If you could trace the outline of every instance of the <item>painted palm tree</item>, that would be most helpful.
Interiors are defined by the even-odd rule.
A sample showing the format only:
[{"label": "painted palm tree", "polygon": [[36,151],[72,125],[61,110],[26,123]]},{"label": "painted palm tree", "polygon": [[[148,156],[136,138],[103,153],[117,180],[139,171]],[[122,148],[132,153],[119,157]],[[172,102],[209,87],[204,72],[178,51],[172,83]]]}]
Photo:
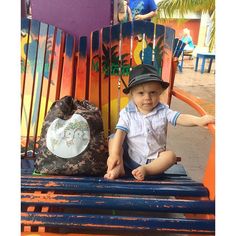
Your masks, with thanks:
[{"label": "painted palm tree", "polygon": [[[111,60],[112,64],[115,65],[119,65],[119,64],[118,45],[114,45],[114,46],[110,48],[109,45],[107,47],[104,43],[102,46],[103,51],[102,60],[102,66],[105,77],[103,78],[107,78],[109,76],[110,60]],[[129,54],[127,53],[122,55],[121,56],[121,62],[122,66],[129,66],[128,61],[126,58]],[[112,75],[118,75],[118,73],[113,73],[111,70]],[[108,58],[110,58],[111,55],[111,59]]]},{"label": "painted palm tree", "polygon": [[198,12],[209,13],[210,16],[213,24],[212,23],[212,28],[211,32],[210,41],[209,47],[210,51],[214,48],[215,42],[215,0],[163,0],[158,3],[157,19],[158,17],[160,20],[160,14],[164,13],[164,17],[167,18],[171,17],[176,11],[179,12],[182,17],[186,14],[190,12]]}]

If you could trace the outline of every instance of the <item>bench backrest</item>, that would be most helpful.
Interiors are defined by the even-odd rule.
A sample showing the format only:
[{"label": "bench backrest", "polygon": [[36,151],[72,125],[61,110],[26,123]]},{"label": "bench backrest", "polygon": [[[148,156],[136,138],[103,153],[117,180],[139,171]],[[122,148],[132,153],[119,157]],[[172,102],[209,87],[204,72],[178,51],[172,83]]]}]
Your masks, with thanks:
[{"label": "bench backrest", "polygon": [[[89,71],[88,99],[101,108],[104,124],[105,134],[112,132],[118,117],[119,112],[127,103],[129,97],[122,92],[125,85],[128,85],[128,76],[131,68],[142,63],[154,65],[159,73],[165,81],[170,81],[171,77],[171,70],[172,54],[174,38],[174,30],[160,25],[155,25],[151,22],[137,21],[116,25],[104,28],[99,31],[94,31],[91,35],[91,41]],[[167,90],[162,99],[166,102],[170,92]]]},{"label": "bench backrest", "polygon": [[54,101],[66,95],[73,95],[74,85],[74,69],[75,41],[74,37],[53,26],[34,20],[22,19],[21,24],[21,124],[22,146],[24,147],[22,150],[22,154],[27,157],[34,156],[35,150],[37,147],[37,140],[40,134],[44,118],[47,112]]},{"label": "bench backrest", "polygon": [[[74,36],[66,33],[56,27],[34,20],[22,19],[21,34],[21,90],[22,100],[21,113],[22,157],[34,158],[37,147],[37,141],[40,134],[44,118],[53,102],[58,99],[66,95],[70,95],[80,100],[87,99],[98,106],[101,110],[104,123],[105,136],[112,132],[118,117],[119,112],[127,103],[129,97],[122,92],[124,86],[128,84],[128,76],[131,68],[142,63],[154,65],[164,80],[173,83],[173,78],[176,70],[173,66],[173,56],[178,57],[179,48],[177,46],[179,40],[175,40],[173,29],[160,25],[155,25],[151,22],[137,21],[106,27],[91,33],[91,38],[81,37],[76,48],[76,42]],[[162,101],[170,103],[171,91],[172,86],[163,93]]]}]

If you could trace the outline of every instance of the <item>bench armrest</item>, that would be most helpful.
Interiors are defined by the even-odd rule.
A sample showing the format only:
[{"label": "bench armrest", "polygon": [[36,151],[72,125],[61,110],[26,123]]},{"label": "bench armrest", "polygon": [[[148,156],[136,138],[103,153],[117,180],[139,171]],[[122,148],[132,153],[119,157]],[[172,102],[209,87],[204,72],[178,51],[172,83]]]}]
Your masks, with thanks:
[{"label": "bench armrest", "polygon": [[[204,176],[203,180],[203,184],[207,187],[209,191],[210,198],[212,201],[215,197],[215,125],[213,124],[208,124],[208,129],[212,136],[212,141],[208,159],[208,162],[206,167]],[[204,110],[204,106],[205,102],[203,100],[199,99],[192,95],[185,92],[178,88],[174,87],[172,91],[172,95],[186,103],[197,111],[200,115],[204,115],[208,113]]]}]

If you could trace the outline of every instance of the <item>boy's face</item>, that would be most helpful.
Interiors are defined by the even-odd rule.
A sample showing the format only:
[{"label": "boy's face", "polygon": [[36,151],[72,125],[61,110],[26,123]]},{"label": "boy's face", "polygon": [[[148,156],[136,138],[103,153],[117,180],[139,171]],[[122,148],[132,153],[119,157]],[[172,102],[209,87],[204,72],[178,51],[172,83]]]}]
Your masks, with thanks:
[{"label": "boy's face", "polygon": [[152,111],[155,106],[159,103],[161,93],[163,92],[163,89],[161,85],[157,82],[148,82],[143,84],[135,86],[136,87],[132,88],[130,93],[132,98],[138,109],[141,113],[146,114],[147,114]]}]

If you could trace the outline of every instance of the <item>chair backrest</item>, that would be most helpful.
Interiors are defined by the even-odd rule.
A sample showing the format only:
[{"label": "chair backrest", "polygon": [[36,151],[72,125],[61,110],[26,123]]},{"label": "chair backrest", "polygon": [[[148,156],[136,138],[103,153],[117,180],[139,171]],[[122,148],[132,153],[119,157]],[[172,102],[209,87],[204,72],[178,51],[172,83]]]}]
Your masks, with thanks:
[{"label": "chair backrest", "polygon": [[[106,135],[113,131],[114,126],[117,121],[119,111],[127,104],[128,98],[129,97],[122,92],[124,86],[128,84],[128,76],[131,68],[142,63],[154,65],[159,73],[165,81],[170,81],[171,77],[174,37],[174,30],[170,28],[159,25],[155,25],[151,22],[139,21],[133,21],[104,28],[99,31],[92,32],[91,37],[90,60],[89,66],[90,66],[88,97],[89,100],[99,106],[102,112],[102,116],[104,121],[104,127]],[[167,90],[164,95],[162,100],[166,102],[170,91]]]},{"label": "chair backrest", "polygon": [[[22,51],[21,62],[22,68],[21,72],[22,106],[21,110],[22,114],[21,123],[22,127],[21,131],[22,135],[22,156],[27,158],[34,157],[37,149],[37,141],[41,131],[43,121],[48,110],[54,101],[66,95],[70,95],[80,100],[86,99],[95,104],[101,109],[104,125],[105,135],[111,133],[117,121],[119,112],[128,103],[128,96],[122,92],[124,86],[128,84],[128,76],[130,71],[134,66],[142,63],[154,65],[164,80],[172,83],[175,72],[172,67],[173,55],[178,56],[174,50],[176,47],[175,34],[173,29],[160,25],[156,25],[150,22],[138,21],[124,23],[102,28],[103,29],[92,32],[90,40],[85,37],[80,38],[77,49],[75,45],[75,39],[74,37],[55,27],[35,20],[23,19],[21,33]],[[163,93],[162,101],[168,103],[171,95],[171,86]],[[87,45],[89,41],[91,45]]]},{"label": "chair backrest", "polygon": [[174,43],[173,50],[174,48],[173,53],[173,57],[175,57],[179,58],[184,49],[185,45],[186,45],[183,41],[178,38],[175,38]]},{"label": "chair backrest", "polygon": [[179,60],[180,56],[182,53],[186,44],[181,40],[179,38],[175,38],[174,40],[173,51],[172,69],[172,73],[170,83],[168,96],[167,101],[167,103],[170,107],[171,102],[174,83],[176,71],[177,71],[177,67],[179,67]]}]

